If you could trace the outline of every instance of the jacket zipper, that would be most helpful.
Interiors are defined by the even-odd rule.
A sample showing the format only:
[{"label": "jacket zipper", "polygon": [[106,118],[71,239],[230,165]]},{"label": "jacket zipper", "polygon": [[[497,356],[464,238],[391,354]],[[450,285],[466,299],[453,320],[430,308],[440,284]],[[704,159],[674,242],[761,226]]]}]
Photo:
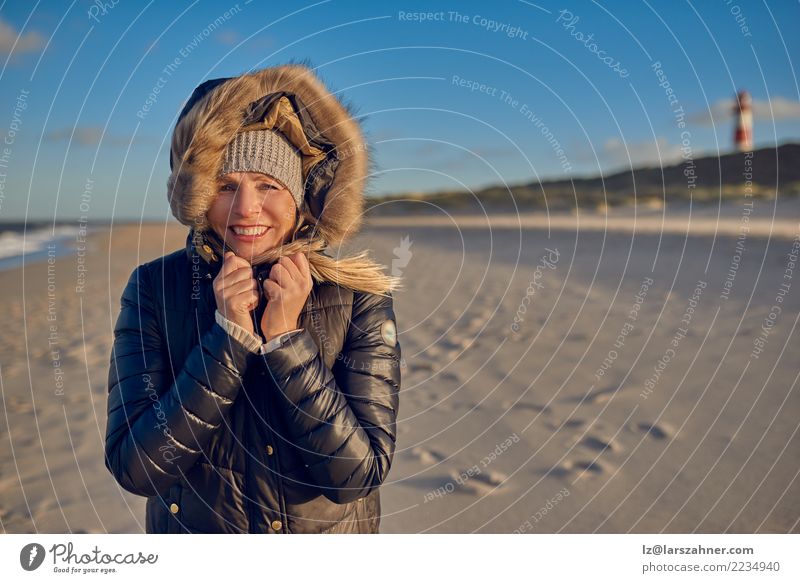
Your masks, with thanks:
[{"label": "jacket zipper", "polygon": [[250,470],[251,466],[250,459],[251,452],[250,445],[250,414],[245,406],[242,409],[247,418],[243,420],[244,432],[245,464],[245,480],[244,489],[245,493],[244,500],[246,507],[246,512],[248,524],[247,532],[253,534],[259,531],[254,528],[255,522],[255,518],[252,500],[252,494],[250,491],[250,486],[253,482],[253,478]]},{"label": "jacket zipper", "polygon": [[[281,515],[280,518],[284,528],[288,528],[287,519],[288,515],[286,509],[284,484],[281,478],[282,474],[282,470],[279,459],[279,455],[277,451],[273,457],[275,466],[274,475],[274,480],[277,487],[278,511]],[[260,326],[258,320],[266,307],[267,299],[263,289],[263,281],[268,278],[268,271],[264,269],[264,265],[254,266],[254,276],[258,283],[259,303],[255,311],[254,318],[256,320],[253,325]],[[264,413],[269,427],[275,427],[270,404],[271,403],[267,402]],[[268,438],[276,444],[273,446],[277,448],[277,440],[273,440],[268,427],[266,431]],[[265,523],[269,529],[271,521],[268,516]],[[266,381],[267,378],[265,374],[262,378]],[[269,397],[265,397],[268,402]],[[263,509],[261,513],[263,516]]]},{"label": "jacket zipper", "polygon": [[[270,430],[267,429],[269,439],[275,443],[276,450],[273,456],[275,468],[273,472],[275,484],[277,485],[278,510],[281,515],[281,520],[284,524],[284,528],[288,528],[288,515],[286,509],[284,484],[281,478],[283,474],[277,450],[277,440],[273,439]],[[275,427],[275,422],[273,418],[270,403],[267,401],[265,411],[267,422],[269,427]],[[268,526],[270,521],[267,521]]]}]

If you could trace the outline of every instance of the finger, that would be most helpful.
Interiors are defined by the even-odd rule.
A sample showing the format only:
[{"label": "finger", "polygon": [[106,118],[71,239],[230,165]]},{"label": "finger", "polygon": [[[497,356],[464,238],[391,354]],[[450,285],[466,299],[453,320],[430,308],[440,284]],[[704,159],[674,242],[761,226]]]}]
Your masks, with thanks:
[{"label": "finger", "polygon": [[312,279],[310,268],[310,264],[308,258],[305,253],[299,252],[295,254],[297,258],[295,262],[297,264],[303,280],[307,282]]},{"label": "finger", "polygon": [[253,280],[253,282],[245,281],[239,282],[233,286],[224,289],[222,293],[224,303],[236,302],[240,300],[239,296],[254,293],[258,296],[259,290],[259,285],[257,281]]},{"label": "finger", "polygon": [[224,277],[236,270],[245,267],[250,267],[250,265],[244,258],[238,257],[234,252],[229,251],[224,254],[222,270],[220,272],[220,276]]},{"label": "finger", "polygon": [[254,279],[250,280],[243,280],[227,286],[223,289],[223,295],[227,298],[233,298],[237,295],[251,291],[258,291],[258,282]]},{"label": "finger", "polygon": [[224,253],[222,267],[220,271],[219,276],[223,277],[228,274],[234,270],[236,266],[236,262],[234,261],[235,255],[232,251],[228,251]]},{"label": "finger", "polygon": [[291,276],[286,266],[281,263],[276,263],[271,269],[268,279],[285,288],[292,280]]},{"label": "finger", "polygon": [[216,294],[220,299],[219,301],[224,304],[228,304],[235,299],[238,294],[254,291],[258,292],[258,284],[254,280],[252,283],[247,281],[242,281],[230,286],[224,287]]},{"label": "finger", "polygon": [[234,272],[242,268],[242,266],[236,261],[231,257],[223,262],[223,264],[216,278],[214,279],[222,280],[230,276]]},{"label": "finger", "polygon": [[259,297],[257,293],[253,291],[249,291],[238,295],[232,302],[232,309],[242,313],[251,311],[257,307],[259,299]]},{"label": "finger", "polygon": [[229,251],[225,253],[222,266],[218,275],[219,278],[224,278],[241,269],[251,269],[250,264],[243,258],[236,255],[233,252]]},{"label": "finger", "polygon": [[284,266],[287,270],[291,278],[296,281],[300,281],[302,279],[302,275],[294,257],[295,253],[291,256],[284,256],[279,259],[279,264]]},{"label": "finger", "polygon": [[270,279],[268,279],[263,281],[263,288],[266,295],[269,301],[274,301],[280,298],[282,291],[281,285]]},{"label": "finger", "polygon": [[254,279],[252,269],[248,267],[246,268],[238,268],[231,273],[221,278],[220,284],[223,288],[236,283],[250,279]]},{"label": "finger", "polygon": [[217,278],[213,283],[213,288],[216,295],[230,293],[225,290],[234,285],[253,279],[251,271],[238,270],[224,278]]}]

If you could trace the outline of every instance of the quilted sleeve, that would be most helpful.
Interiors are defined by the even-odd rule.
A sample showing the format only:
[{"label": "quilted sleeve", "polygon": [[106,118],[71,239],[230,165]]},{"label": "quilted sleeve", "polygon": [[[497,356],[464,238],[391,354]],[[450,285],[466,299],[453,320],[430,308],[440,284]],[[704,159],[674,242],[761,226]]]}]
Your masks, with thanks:
[{"label": "quilted sleeve", "polygon": [[121,297],[121,310],[116,321],[108,380],[107,423],[105,441],[105,464],[119,484],[128,491],[145,497],[163,493],[202,457],[215,431],[219,431],[240,389],[245,369],[259,357],[234,339],[216,323],[201,336],[198,344],[191,350],[181,370],[171,375],[167,343],[161,330],[159,304],[155,301],[146,266],[140,266],[132,273]]},{"label": "quilted sleeve", "polygon": [[263,356],[264,362],[280,393],[281,414],[287,419],[290,437],[301,453],[312,478],[329,499],[337,503],[347,503],[365,496],[383,483],[389,471],[395,450],[397,417],[399,404],[401,348],[397,340],[392,296],[355,292],[352,318],[342,352],[331,370],[325,364],[314,340],[307,329],[292,336],[278,348]]}]

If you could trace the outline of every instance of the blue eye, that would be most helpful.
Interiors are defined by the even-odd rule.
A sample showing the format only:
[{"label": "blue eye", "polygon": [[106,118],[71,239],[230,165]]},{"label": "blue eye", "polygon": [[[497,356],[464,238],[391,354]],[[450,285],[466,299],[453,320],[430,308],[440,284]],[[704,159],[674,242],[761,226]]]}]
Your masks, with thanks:
[{"label": "blue eye", "polygon": [[[236,192],[238,189],[238,185],[231,183],[223,183],[219,188],[220,191],[231,192]],[[274,184],[264,182],[258,184],[257,187],[261,190],[278,190],[281,188]]]}]

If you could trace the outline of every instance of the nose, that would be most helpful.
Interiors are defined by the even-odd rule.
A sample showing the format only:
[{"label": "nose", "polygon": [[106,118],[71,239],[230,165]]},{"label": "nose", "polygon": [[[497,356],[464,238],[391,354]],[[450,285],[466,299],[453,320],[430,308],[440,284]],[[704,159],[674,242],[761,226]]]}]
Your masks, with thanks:
[{"label": "nose", "polygon": [[233,212],[240,216],[247,217],[259,214],[261,209],[260,199],[256,188],[248,183],[241,183],[237,190],[235,198]]}]

